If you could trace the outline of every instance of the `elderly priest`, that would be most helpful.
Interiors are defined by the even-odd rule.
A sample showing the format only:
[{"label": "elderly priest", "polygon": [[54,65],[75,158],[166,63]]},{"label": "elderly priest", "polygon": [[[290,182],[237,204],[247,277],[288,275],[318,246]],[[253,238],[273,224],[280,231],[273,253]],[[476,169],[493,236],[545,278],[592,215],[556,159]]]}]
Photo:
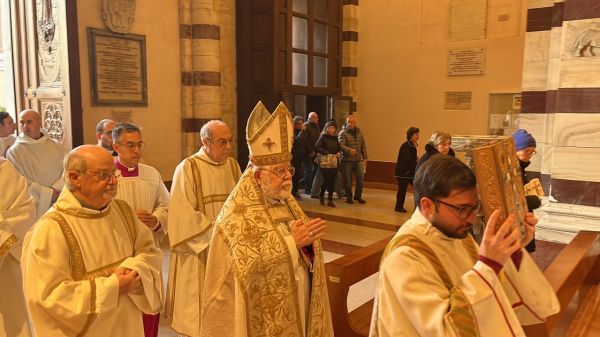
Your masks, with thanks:
[{"label": "elderly priest", "polygon": [[135,213],[125,202],[115,199],[117,179],[114,163],[110,154],[102,148],[94,145],[83,145],[71,151],[64,163],[65,187],[54,205],[34,226],[25,238],[22,263],[25,296],[35,331],[39,336],[144,336],[141,313],[153,314],[161,311],[162,295],[160,273],[162,254],[154,244],[151,231],[135,217]]}]

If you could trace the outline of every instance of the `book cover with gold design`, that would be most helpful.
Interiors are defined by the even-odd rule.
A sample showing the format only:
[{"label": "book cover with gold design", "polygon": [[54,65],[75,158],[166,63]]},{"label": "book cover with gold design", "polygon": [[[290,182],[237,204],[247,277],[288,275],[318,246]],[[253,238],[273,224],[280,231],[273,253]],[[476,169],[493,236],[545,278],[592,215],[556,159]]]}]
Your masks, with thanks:
[{"label": "book cover with gold design", "polygon": [[521,237],[525,237],[525,230],[524,217],[528,210],[525,197],[520,167],[512,137],[506,137],[501,139],[492,141],[472,150],[472,154],[474,162],[474,169],[478,183],[477,185],[485,217],[487,220],[495,209],[500,209],[500,215],[496,226],[499,227],[511,213],[516,215]]}]

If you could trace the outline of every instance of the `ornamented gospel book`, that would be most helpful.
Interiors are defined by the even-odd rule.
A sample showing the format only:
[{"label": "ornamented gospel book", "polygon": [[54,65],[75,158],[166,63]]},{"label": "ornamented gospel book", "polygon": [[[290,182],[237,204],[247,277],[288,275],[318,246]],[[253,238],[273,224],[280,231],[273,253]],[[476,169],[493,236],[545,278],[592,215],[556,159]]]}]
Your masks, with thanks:
[{"label": "ornamented gospel book", "polygon": [[506,137],[501,139],[492,141],[472,150],[475,174],[477,178],[477,185],[479,194],[482,204],[482,208],[486,219],[489,219],[492,212],[496,209],[500,209],[500,215],[496,224],[496,231],[509,215],[514,213],[517,219],[516,223],[523,239],[526,233],[524,221],[524,217],[528,210],[526,202],[520,167],[512,137]]}]

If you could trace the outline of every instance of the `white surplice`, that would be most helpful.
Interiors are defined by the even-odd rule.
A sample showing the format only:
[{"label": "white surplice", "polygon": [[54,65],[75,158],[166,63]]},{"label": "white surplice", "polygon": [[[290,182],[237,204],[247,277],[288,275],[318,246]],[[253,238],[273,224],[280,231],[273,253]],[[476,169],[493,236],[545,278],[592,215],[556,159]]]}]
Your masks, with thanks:
[{"label": "white surplice", "polygon": [[8,148],[14,144],[16,140],[16,136],[11,134],[11,135],[4,137],[0,137],[0,157],[5,157]]},{"label": "white surplice", "polygon": [[62,144],[44,135],[39,139],[35,140],[23,134],[16,138],[15,144],[7,150],[6,158],[12,162],[17,170],[29,181],[29,191],[34,198],[36,203],[37,211],[36,219],[42,216],[46,210],[50,207],[52,198],[53,190],[61,190],[64,184],[62,178],[62,168],[65,149]]},{"label": "white surplice", "polygon": [[9,336],[13,337],[30,336],[30,332],[26,308],[22,288],[22,278],[20,266],[22,242],[26,233],[34,222],[36,212],[33,199],[27,191],[27,181],[15,169],[11,163],[5,159],[0,158],[0,184],[2,191],[0,195],[0,287],[2,293],[0,303],[0,336]]},{"label": "white surplice", "polygon": [[152,214],[157,217],[160,226],[153,234],[154,240],[157,247],[160,247],[160,242],[164,237],[167,231],[169,192],[163,182],[159,172],[153,167],[141,163],[137,165],[138,171],[138,176],[123,176],[122,174],[118,176],[117,198],[125,201],[131,206],[134,211],[144,211]]},{"label": "white surplice", "polygon": [[229,158],[223,163],[217,163],[211,160],[202,147],[199,152],[181,162],[177,167],[174,174],[169,205],[168,221],[169,225],[169,241],[172,248],[165,312],[166,317],[171,321],[171,327],[179,333],[189,336],[199,336],[200,323],[201,297],[206,265],[207,253],[213,230],[213,221],[221,209],[222,205],[241,176],[241,172],[238,164],[233,158]]},{"label": "white surplice", "polygon": [[[160,311],[162,300],[160,277],[162,253],[154,244],[150,230],[136,218],[135,214],[125,202],[115,199],[107,207],[100,211],[83,207],[70,191],[65,188],[55,204],[34,226],[25,239],[22,262],[25,295],[35,331],[40,336],[74,336],[79,335],[92,336],[131,337],[144,336],[141,313],[153,314]],[[124,295],[119,295],[119,283],[114,271],[121,267],[135,270],[140,276],[141,286]]]},{"label": "white surplice", "polygon": [[491,337],[525,336],[521,326],[538,323],[559,310],[559,304],[556,295],[542,273],[526,251],[522,248],[522,259],[518,269],[511,260],[507,261],[499,275],[485,263],[477,261],[478,247],[470,237],[461,240],[448,237],[436,228],[417,210],[399,230],[392,242],[400,237],[415,236],[433,252],[450,279],[451,290],[444,284],[442,274],[431,261],[426,249],[408,245],[397,245],[383,258],[378,280],[370,336],[374,337],[421,336],[458,336],[467,329],[470,335]]}]

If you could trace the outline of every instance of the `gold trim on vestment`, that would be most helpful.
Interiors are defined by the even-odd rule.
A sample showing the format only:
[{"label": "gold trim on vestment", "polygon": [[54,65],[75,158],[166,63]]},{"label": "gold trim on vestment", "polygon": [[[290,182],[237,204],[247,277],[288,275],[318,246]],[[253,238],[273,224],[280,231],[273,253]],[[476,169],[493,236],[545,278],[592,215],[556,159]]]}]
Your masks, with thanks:
[{"label": "gold trim on vestment", "polygon": [[230,195],[228,194],[216,194],[214,195],[210,195],[203,198],[203,203],[204,205],[212,203],[220,202],[224,202],[227,198]]},{"label": "gold trim on vestment", "polygon": [[[447,316],[453,327],[457,335],[461,337],[467,337],[480,336],[474,313],[470,304],[460,289],[453,284],[446,270],[433,250],[417,236],[412,234],[404,234],[395,237],[387,246],[382,256],[380,267],[383,263],[385,258],[398,247],[405,246],[414,249],[421,254],[428,260],[438,276],[439,276],[450,294],[449,297],[450,307]],[[472,239],[468,236],[467,238],[461,240],[461,242],[471,257],[473,253],[469,251],[472,249],[476,252]],[[474,264],[477,259],[475,256]]]},{"label": "gold trim on vestment", "polygon": [[198,164],[194,161],[194,156],[193,156],[185,160],[190,163],[193,177],[196,195],[196,201],[195,210],[206,214],[205,208],[201,201],[203,198],[202,184],[201,180],[201,176]]},{"label": "gold trim on vestment", "polygon": [[12,247],[16,244],[18,240],[16,236],[11,234],[11,236],[6,240],[3,243],[0,247],[0,257],[1,257],[5,256]]},{"label": "gold trim on vestment", "polygon": [[85,335],[89,329],[89,328],[93,322],[97,317],[97,314],[95,313],[96,309],[96,286],[95,281],[92,277],[92,279],[89,279],[91,296],[90,297],[90,313],[87,318],[83,328],[79,334],[78,333],[77,337],[81,337]]},{"label": "gold trim on vestment", "polygon": [[[304,336],[301,318],[294,264],[282,233],[275,227],[275,220],[271,218],[263,195],[254,179],[252,170],[247,169],[217,218],[215,230],[228,248],[232,261],[232,268],[243,296],[246,309],[246,317],[248,336],[254,337],[265,336]],[[315,268],[312,282],[310,312],[307,318],[308,326],[306,337],[330,337],[330,320],[325,308],[328,304],[323,276],[322,252],[318,240],[314,243],[315,251],[315,262],[320,261],[320,268]],[[308,220],[291,196],[281,207],[287,207],[292,219]]]},{"label": "gold trim on vestment", "polygon": [[81,209],[73,210],[75,209],[66,209],[62,208],[55,204],[51,207],[58,211],[63,213],[69,215],[82,218],[101,218],[107,216],[110,212],[111,204],[110,204],[102,210],[97,213],[87,213],[78,211]]},{"label": "gold trim on vestment", "polygon": [[[91,296],[90,313],[82,330],[77,336],[84,336],[98,315],[95,313],[96,307],[96,290],[95,277],[109,277],[125,259],[125,258],[111,264],[98,268],[91,272],[87,273],[82,253],[81,248],[72,230],[64,216],[59,213],[63,213],[77,217],[88,218],[100,218],[109,214],[103,211],[101,216],[88,216],[84,213],[69,209],[67,210],[53,206],[55,208],[42,217],[48,217],[57,222],[62,232],[69,251],[69,261],[72,277],[74,281],[81,281],[88,279],[90,283]],[[120,216],[125,221],[125,227],[131,241],[131,246],[135,247],[136,234],[135,229],[135,220],[129,207],[123,200],[114,199],[115,204],[117,205],[116,209]],[[106,211],[110,209],[110,204],[104,210]],[[134,252],[132,248],[132,256]]]}]

